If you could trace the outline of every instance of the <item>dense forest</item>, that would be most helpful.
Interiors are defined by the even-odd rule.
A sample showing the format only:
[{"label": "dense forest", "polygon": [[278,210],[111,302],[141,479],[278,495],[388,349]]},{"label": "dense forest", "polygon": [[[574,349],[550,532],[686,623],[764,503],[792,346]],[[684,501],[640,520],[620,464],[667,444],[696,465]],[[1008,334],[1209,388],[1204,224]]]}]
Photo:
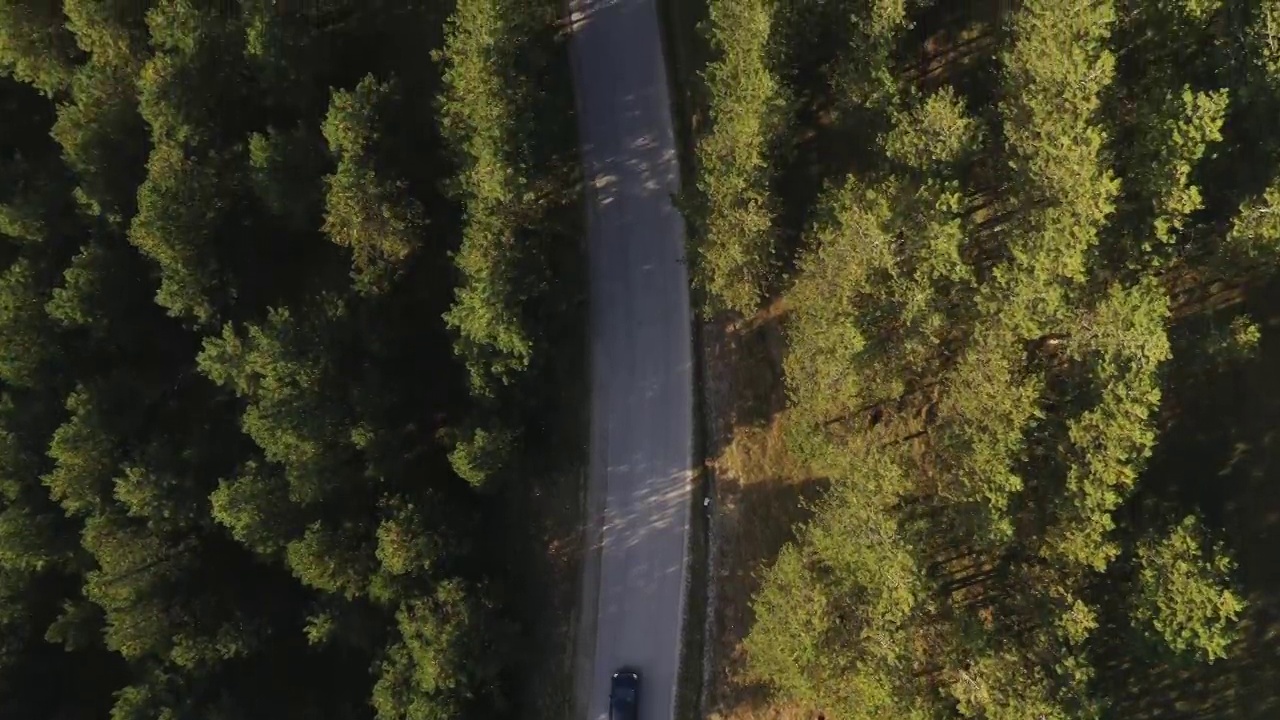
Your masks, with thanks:
[{"label": "dense forest", "polygon": [[698,134],[692,208],[697,281],[709,310],[752,314],[767,300],[784,309],[788,449],[830,484],[805,524],[765,571],[745,646],[750,675],[783,701],[843,719],[1275,718],[1277,574],[1275,473],[1267,471],[1276,414],[1247,418],[1246,409],[1270,408],[1280,252],[1280,2],[1269,0],[1018,0],[954,3],[925,0],[709,0],[705,33],[712,55],[704,74],[707,127]]},{"label": "dense forest", "polygon": [[508,609],[512,588],[499,581],[502,496],[519,464],[550,342],[569,302],[548,279],[574,262],[578,242],[565,234],[553,157],[565,143],[553,0],[323,0],[293,4],[283,0],[4,0],[0,16],[0,469],[0,717],[19,718],[308,718],[410,720],[505,717],[513,712],[511,659],[522,651],[520,622]]}]

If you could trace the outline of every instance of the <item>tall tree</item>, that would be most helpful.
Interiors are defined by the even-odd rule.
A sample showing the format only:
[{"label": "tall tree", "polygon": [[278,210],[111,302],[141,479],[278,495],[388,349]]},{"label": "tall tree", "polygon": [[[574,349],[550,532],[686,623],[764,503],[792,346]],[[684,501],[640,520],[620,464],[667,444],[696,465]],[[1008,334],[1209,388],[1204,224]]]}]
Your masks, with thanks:
[{"label": "tall tree", "polygon": [[408,193],[404,181],[388,176],[385,170],[385,143],[380,141],[381,126],[386,123],[386,117],[396,112],[393,83],[378,82],[372,75],[365,77],[353,91],[335,91],[323,128],[326,141],[337,162],[336,172],[326,177],[326,204],[324,231],[333,242],[352,250],[352,274],[358,287],[366,291],[373,291],[388,284],[418,246],[424,222],[421,205]]},{"label": "tall tree", "polygon": [[458,337],[455,346],[470,375],[473,393],[491,396],[527,368],[536,340],[526,327],[522,307],[530,288],[522,286],[521,278],[535,259],[518,236],[516,208],[530,188],[516,155],[519,139],[515,125],[519,88],[503,78],[503,70],[514,65],[513,46],[518,41],[517,8],[502,0],[463,0],[447,24],[445,42],[440,54],[444,67],[439,122],[441,134],[454,149],[458,171],[454,193],[463,210],[462,239],[455,258],[460,280],[445,321]]},{"label": "tall tree", "polygon": [[1231,645],[1240,635],[1236,623],[1245,607],[1244,600],[1232,589],[1230,577],[1235,565],[1221,543],[1210,544],[1204,527],[1196,516],[1188,516],[1168,529],[1166,536],[1145,538],[1137,549],[1138,572],[1135,593],[1135,618],[1149,636],[1166,646],[1176,654],[1185,654],[1211,662],[1228,657]]},{"label": "tall tree", "polygon": [[769,46],[776,7],[770,0],[752,0],[745,2],[713,2],[708,5],[709,44],[715,56],[705,70],[710,128],[698,141],[696,165],[698,169],[694,280],[707,295],[708,307],[749,313],[755,310],[773,274],[775,200],[771,197],[770,152],[780,127],[785,94],[769,64]]}]

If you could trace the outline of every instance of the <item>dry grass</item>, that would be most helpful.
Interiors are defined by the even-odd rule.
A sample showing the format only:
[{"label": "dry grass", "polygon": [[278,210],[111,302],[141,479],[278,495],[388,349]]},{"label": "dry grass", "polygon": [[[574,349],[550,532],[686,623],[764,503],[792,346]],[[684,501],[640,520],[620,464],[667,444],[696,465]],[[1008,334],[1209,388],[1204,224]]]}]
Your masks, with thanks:
[{"label": "dry grass", "polygon": [[721,319],[708,323],[703,330],[704,374],[704,403],[708,418],[708,469],[713,479],[715,503],[711,534],[712,601],[709,621],[704,705],[709,719],[720,720],[809,720],[815,715],[798,708],[781,707],[770,703],[764,689],[745,678],[742,642],[753,621],[750,602],[759,584],[760,575],[794,534],[794,527],[806,519],[805,501],[815,497],[822,485],[789,455],[783,438],[785,396],[781,368],[784,346],[780,328],[786,307],[777,302],[750,319],[736,323]]},{"label": "dry grass", "polygon": [[813,720],[816,716],[813,712],[797,708],[786,708],[775,706],[740,704],[723,714],[715,712],[708,716],[708,720]]}]

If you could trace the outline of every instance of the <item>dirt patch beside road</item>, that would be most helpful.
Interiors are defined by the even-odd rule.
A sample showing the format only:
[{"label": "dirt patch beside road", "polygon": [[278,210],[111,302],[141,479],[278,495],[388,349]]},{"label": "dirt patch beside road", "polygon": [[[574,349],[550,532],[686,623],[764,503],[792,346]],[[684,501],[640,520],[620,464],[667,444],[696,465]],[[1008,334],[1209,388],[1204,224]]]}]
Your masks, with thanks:
[{"label": "dirt patch beside road", "polygon": [[735,321],[721,317],[704,324],[702,334],[702,386],[708,472],[712,480],[713,509],[710,528],[707,635],[703,705],[710,720],[808,720],[813,716],[804,710],[769,705],[764,689],[746,680],[741,644],[753,620],[750,603],[759,584],[760,572],[772,562],[783,545],[794,537],[793,527],[807,518],[805,504],[820,492],[825,482],[812,476],[789,455],[784,442],[785,398],[782,369],[784,347],[781,325],[787,311],[782,303],[775,303],[748,319]]}]

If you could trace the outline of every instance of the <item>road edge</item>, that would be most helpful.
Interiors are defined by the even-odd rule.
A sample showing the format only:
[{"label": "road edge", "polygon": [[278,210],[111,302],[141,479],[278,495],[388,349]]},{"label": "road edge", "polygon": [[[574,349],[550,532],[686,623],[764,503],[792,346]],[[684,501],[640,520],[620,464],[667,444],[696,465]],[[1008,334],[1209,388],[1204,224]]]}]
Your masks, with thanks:
[{"label": "road edge", "polygon": [[[573,714],[576,719],[588,716],[597,631],[601,549],[603,534],[603,494],[592,480],[595,475],[595,454],[590,450],[595,442],[595,389],[593,380],[589,378],[587,398],[587,459],[579,501],[585,513],[579,537],[582,551],[582,562],[579,575],[579,600],[578,617],[574,623]],[[592,329],[595,310],[591,301],[591,269],[590,246],[586,231],[592,205],[586,198],[591,183],[583,172],[580,190],[583,221],[583,230],[579,240],[587,268],[583,299],[586,306],[583,316],[587,322],[584,358],[588,377],[592,378],[594,347]],[[570,0],[561,0],[562,22],[566,36],[574,105],[574,122],[580,129],[582,113],[581,97],[577,91],[580,61],[576,46],[574,12]],[[585,169],[580,137],[576,147],[579,166]]]},{"label": "road edge", "polygon": [[[675,661],[676,686],[673,693],[673,717],[694,720],[701,717],[702,672],[690,677],[685,668],[702,667],[703,642],[707,617],[705,598],[695,588],[705,584],[706,514],[701,511],[706,490],[701,382],[703,358],[700,329],[692,287],[686,271],[686,280],[691,294],[688,340],[690,344],[690,410],[689,467],[690,477],[689,522],[685,525],[681,584],[683,588],[679,609],[680,640]],[[575,628],[573,713],[576,718],[586,718],[590,707],[596,644],[605,493],[592,482],[596,454],[589,449],[584,489],[580,497],[587,514],[581,532],[583,552],[579,584],[580,609]],[[677,152],[677,182],[682,192],[689,174],[686,163],[692,159],[684,109],[687,95],[677,79],[683,64],[673,56],[669,13],[672,0],[654,0],[671,104],[669,109]],[[582,102],[576,90],[581,62],[574,41],[575,19],[570,0],[561,0],[562,24],[568,37],[570,69],[575,84],[574,107],[576,124],[582,116]],[[595,445],[595,388],[593,384],[588,402],[589,442]],[[586,351],[587,368],[592,367],[591,323],[594,311],[587,291],[588,341]],[[582,185],[584,219],[590,215],[592,204],[584,200],[592,185],[584,175]],[[685,232],[685,258],[688,254],[691,225],[682,212]],[[584,232],[581,242],[588,257],[588,284],[590,280],[589,242]],[[703,614],[703,623],[688,622],[690,610]],[[583,160],[579,143],[579,163]]]},{"label": "road edge", "polygon": [[[706,711],[706,692],[709,685],[708,640],[714,599],[714,550],[711,546],[715,510],[713,477],[707,464],[708,420],[703,382],[709,369],[706,365],[704,323],[698,309],[703,306],[701,297],[687,272],[690,296],[689,336],[691,345],[691,441],[690,514],[686,534],[680,653],[676,666],[677,678],[673,715],[678,720],[701,720]],[[699,117],[695,50],[698,20],[705,15],[704,0],[655,0],[671,104],[670,109],[677,150],[678,179],[682,196],[693,186],[696,176],[695,137]],[[683,201],[677,207],[684,222],[686,271],[692,254],[695,227],[680,205],[687,206]]]}]

